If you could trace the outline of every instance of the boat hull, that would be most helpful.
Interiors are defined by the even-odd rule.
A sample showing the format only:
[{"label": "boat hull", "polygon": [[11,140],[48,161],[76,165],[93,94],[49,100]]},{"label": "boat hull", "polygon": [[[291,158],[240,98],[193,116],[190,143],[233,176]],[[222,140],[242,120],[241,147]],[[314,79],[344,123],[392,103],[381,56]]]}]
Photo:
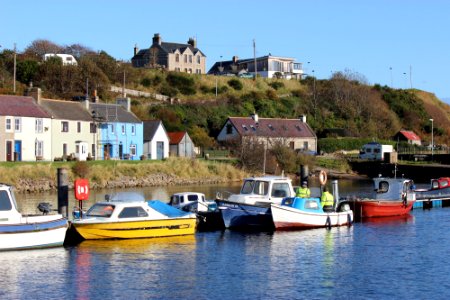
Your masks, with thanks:
[{"label": "boat hull", "polygon": [[46,216],[42,216],[24,217],[24,223],[8,224],[0,224],[0,251],[33,249],[40,248],[46,248],[62,246],[64,243],[68,226],[68,221],[60,215],[50,215]]},{"label": "boat hull", "polygon": [[302,210],[282,205],[272,204],[271,209],[272,216],[274,225],[276,230],[294,230],[315,228],[332,227],[337,226],[350,225],[353,221],[353,212],[351,211],[326,213],[318,213],[302,211]]},{"label": "boat hull", "polygon": [[198,221],[197,226],[197,231],[210,231],[223,230],[226,228],[225,227],[221,212],[218,210],[219,211],[209,212],[196,212]]},{"label": "boat hull", "polygon": [[226,201],[217,201],[221,212],[225,228],[236,230],[251,231],[272,231],[275,229],[272,218],[270,206],[260,206],[234,203]]},{"label": "boat hull", "polygon": [[411,210],[415,201],[408,201],[406,204],[402,201],[389,201],[367,200],[358,200],[353,203],[354,206],[353,210],[355,215],[360,218],[384,217],[399,216],[403,215],[408,214]]},{"label": "boat hull", "polygon": [[179,218],[177,219],[145,220],[141,221],[111,222],[99,222],[95,223],[91,222],[75,221],[71,224],[82,238],[86,240],[99,239],[119,239],[142,238],[164,237],[171,236],[195,234],[197,218]]}]

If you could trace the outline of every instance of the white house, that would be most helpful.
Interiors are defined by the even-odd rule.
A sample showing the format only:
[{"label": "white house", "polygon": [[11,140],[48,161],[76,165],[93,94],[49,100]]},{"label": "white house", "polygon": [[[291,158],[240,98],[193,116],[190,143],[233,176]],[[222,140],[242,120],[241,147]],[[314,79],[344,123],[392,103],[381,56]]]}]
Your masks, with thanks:
[{"label": "white house", "polygon": [[169,157],[169,138],[166,130],[163,125],[162,121],[158,120],[150,120],[148,121],[144,121],[144,136],[143,155],[148,159],[164,159]]}]

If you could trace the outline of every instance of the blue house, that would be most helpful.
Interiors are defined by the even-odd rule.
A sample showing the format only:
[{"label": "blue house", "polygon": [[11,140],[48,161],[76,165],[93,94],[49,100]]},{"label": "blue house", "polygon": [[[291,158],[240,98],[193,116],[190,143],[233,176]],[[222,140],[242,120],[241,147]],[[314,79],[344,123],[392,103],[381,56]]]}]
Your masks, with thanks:
[{"label": "blue house", "polygon": [[134,115],[130,109],[130,98],[121,98],[117,100],[117,104],[95,103],[87,103],[88,108],[92,115],[94,123],[97,128],[97,157],[104,160],[113,159],[120,159],[139,160],[143,153],[143,122]]}]

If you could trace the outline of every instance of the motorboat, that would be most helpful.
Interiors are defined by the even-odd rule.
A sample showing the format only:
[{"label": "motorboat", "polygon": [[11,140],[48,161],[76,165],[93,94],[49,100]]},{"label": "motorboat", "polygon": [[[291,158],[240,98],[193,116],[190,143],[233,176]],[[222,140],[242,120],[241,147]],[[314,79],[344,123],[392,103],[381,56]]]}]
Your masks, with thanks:
[{"label": "motorboat", "polygon": [[170,205],[183,211],[195,213],[197,216],[198,221],[197,226],[197,231],[204,231],[223,230],[224,226],[223,219],[217,204],[214,200],[205,200],[205,194],[196,192],[182,192],[173,194],[170,198],[169,205]]},{"label": "motorboat", "polygon": [[415,189],[416,196],[416,200],[431,200],[438,199],[445,200],[450,199],[450,177],[440,177],[442,178],[432,179],[431,181],[430,188],[426,189]]},{"label": "motorboat", "polygon": [[411,210],[416,199],[414,188],[414,184],[412,180],[404,178],[395,178],[379,177],[373,179],[374,189],[368,197],[364,198],[355,198],[350,201],[355,218],[385,217],[398,216],[408,214]]},{"label": "motorboat", "polygon": [[51,211],[51,205],[48,203],[40,203],[38,207],[42,213],[41,215],[23,215],[19,212],[13,191],[13,187],[6,184],[0,184],[0,250],[18,250],[40,248],[45,248],[63,246],[68,226],[68,220],[60,214],[49,214]]},{"label": "motorboat", "polygon": [[78,218],[74,218],[70,225],[84,240],[101,239],[118,239],[141,238],[163,237],[194,234],[196,229],[196,215],[192,213],[182,211],[158,200],[152,200],[146,201],[143,196],[137,193],[129,193],[126,192],[117,194],[103,201],[95,203],[86,213],[77,213]]},{"label": "motorboat", "polygon": [[239,230],[273,231],[275,228],[272,220],[271,209],[271,204],[281,204],[284,197],[294,197],[295,193],[290,178],[283,176],[265,176],[261,177],[245,178],[239,194],[230,194],[227,198],[222,194],[218,194],[216,201],[222,214],[225,227],[227,228]]},{"label": "motorboat", "polygon": [[271,211],[274,225],[276,230],[288,230],[305,229],[325,227],[329,228],[336,226],[351,225],[353,221],[353,213],[348,202],[339,202],[337,205],[337,209],[331,212],[324,212],[319,198],[307,198],[292,197],[283,199],[281,204],[271,203]]}]

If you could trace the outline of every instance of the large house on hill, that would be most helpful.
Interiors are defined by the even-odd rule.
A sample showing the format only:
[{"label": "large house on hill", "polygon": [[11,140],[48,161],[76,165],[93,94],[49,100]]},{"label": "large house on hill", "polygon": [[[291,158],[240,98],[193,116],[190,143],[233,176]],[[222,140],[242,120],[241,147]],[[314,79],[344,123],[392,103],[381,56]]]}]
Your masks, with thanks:
[{"label": "large house on hill", "polygon": [[149,48],[140,50],[135,46],[134,51],[134,55],[131,61],[133,67],[142,68],[142,67],[151,68],[163,68],[169,71],[175,71],[188,73],[205,74],[206,72],[206,56],[201,50],[197,48],[197,41],[191,37],[186,44],[163,42],[161,37],[157,32],[153,38],[152,44]]},{"label": "large house on hill", "polygon": [[317,136],[311,128],[306,122],[306,118],[304,115],[299,119],[259,118],[257,114],[253,114],[249,117],[229,117],[222,128],[217,138],[218,142],[224,143],[234,141],[240,139],[255,139],[263,143],[269,148],[277,143],[281,143],[289,147],[294,150],[317,153]]}]

